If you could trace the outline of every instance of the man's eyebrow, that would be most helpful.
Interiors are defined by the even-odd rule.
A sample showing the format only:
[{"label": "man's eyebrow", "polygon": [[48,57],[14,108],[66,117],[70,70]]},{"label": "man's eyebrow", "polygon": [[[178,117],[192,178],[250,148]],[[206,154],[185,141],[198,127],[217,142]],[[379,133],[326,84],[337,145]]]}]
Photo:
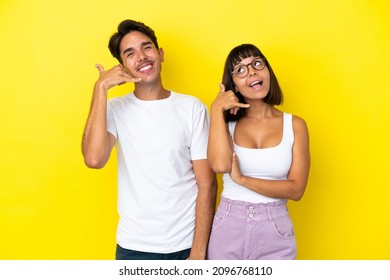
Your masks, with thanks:
[{"label": "man's eyebrow", "polygon": [[[153,43],[150,41],[146,41],[141,43],[141,47],[148,46],[146,45],[150,45]],[[132,51],[134,48],[132,47],[130,47],[126,49],[123,51],[123,54],[125,54]]]}]

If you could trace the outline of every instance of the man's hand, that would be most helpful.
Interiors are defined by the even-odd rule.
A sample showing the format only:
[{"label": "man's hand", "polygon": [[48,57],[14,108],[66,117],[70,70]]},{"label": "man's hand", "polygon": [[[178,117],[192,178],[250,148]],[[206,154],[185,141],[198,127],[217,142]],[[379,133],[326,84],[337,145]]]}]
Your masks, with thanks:
[{"label": "man's hand", "polygon": [[125,68],[121,64],[114,67],[108,70],[105,70],[103,66],[99,64],[95,65],[99,72],[99,78],[96,83],[98,84],[107,90],[115,86],[118,86],[124,84],[128,82],[137,82],[141,81],[141,78],[134,77],[128,74],[128,73]]}]

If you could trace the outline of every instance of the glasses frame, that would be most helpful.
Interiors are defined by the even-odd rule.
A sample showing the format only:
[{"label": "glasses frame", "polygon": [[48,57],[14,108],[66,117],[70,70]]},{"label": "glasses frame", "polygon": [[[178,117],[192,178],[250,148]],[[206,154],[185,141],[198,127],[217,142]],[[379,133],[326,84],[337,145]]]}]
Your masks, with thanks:
[{"label": "glasses frame", "polygon": [[[233,72],[230,74],[236,76],[239,78],[244,78],[248,76],[249,72],[249,65],[251,65],[253,69],[257,70],[261,70],[265,68],[266,64],[264,59],[260,57],[255,57],[250,63],[246,64],[237,64],[234,68]],[[238,67],[245,67],[246,69],[246,74],[243,76],[239,76],[236,71]],[[255,62],[260,60],[261,62],[261,67],[259,68],[255,66]]]}]

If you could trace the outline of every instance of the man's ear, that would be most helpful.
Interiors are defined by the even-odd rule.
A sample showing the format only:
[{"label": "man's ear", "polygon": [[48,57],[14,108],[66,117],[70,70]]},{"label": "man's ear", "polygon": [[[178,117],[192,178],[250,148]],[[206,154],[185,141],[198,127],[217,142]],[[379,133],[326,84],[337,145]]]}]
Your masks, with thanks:
[{"label": "man's ear", "polygon": [[164,63],[164,50],[161,48],[159,48],[160,59],[162,63],[163,61]]}]

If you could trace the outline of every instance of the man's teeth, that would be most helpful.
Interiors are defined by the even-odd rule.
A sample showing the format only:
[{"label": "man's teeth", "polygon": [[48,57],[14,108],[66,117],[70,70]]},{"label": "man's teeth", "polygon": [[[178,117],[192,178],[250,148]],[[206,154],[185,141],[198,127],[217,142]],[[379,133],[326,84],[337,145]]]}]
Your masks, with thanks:
[{"label": "man's teeth", "polygon": [[144,71],[148,70],[152,67],[149,63],[148,65],[146,65],[140,68],[139,71]]}]

